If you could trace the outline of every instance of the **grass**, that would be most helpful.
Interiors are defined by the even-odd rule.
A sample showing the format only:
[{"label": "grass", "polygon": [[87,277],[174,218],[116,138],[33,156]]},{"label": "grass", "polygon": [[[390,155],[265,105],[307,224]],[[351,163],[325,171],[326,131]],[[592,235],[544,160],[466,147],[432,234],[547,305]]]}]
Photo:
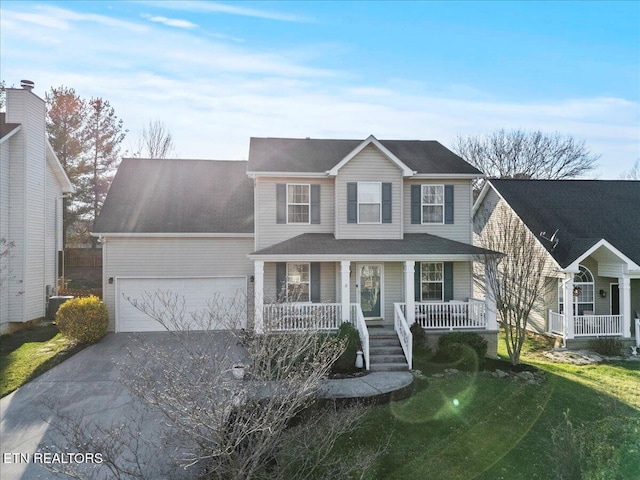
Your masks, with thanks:
[{"label": "grass", "polygon": [[[635,429],[626,444],[625,457],[606,478],[633,478],[632,466],[640,464],[640,362],[617,362],[586,366],[579,366],[551,363],[540,354],[547,346],[542,339],[535,337],[528,340],[522,361],[533,364],[546,372],[547,381],[541,385],[531,385],[507,379],[496,378],[485,372],[465,373],[439,378],[429,377],[417,378],[411,398],[376,407],[366,418],[358,435],[349,441],[369,448],[388,441],[388,452],[378,461],[368,479],[541,479],[556,478],[556,450],[550,433],[562,423],[566,411],[574,427],[592,430],[608,420]],[[422,358],[415,363],[422,369],[432,372],[447,366],[433,364]]]},{"label": "grass", "polygon": [[4,397],[32,379],[40,375],[70,356],[81,350],[83,346],[63,336],[54,325],[32,327],[9,335],[0,336],[0,397]]}]

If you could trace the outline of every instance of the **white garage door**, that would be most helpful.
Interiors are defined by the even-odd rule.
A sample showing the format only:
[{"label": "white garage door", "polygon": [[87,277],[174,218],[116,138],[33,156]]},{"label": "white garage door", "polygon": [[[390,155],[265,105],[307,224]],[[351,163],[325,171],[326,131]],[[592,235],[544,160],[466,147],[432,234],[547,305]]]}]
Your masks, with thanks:
[{"label": "white garage door", "polygon": [[[171,303],[180,307],[180,313],[173,316],[193,330],[229,328],[229,318],[234,318],[239,326],[246,327],[246,277],[190,277],[188,278],[116,278],[116,332],[138,332],[167,330],[164,326],[136,307],[134,303],[143,303],[148,306],[153,305],[156,311],[164,311],[166,315],[170,315],[162,304]],[[174,321],[165,321],[170,329],[175,330]],[[197,315],[213,310],[214,315]],[[209,304],[215,305],[214,310],[209,308]],[[194,320],[193,314],[201,320]],[[166,298],[173,299],[165,303]]]}]

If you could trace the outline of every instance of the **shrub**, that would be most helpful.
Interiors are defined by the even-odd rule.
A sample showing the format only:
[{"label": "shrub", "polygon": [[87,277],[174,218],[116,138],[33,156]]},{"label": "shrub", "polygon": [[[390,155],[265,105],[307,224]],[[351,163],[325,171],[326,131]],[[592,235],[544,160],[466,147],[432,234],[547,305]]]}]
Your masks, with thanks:
[{"label": "shrub", "polygon": [[419,356],[427,359],[432,357],[432,353],[430,347],[428,346],[428,342],[426,333],[422,327],[418,322],[415,322],[411,325],[410,330],[412,334],[412,345],[413,353],[414,357]]},{"label": "shrub", "polygon": [[591,350],[601,355],[610,356],[617,356],[621,355],[623,347],[623,343],[618,339],[614,337],[600,337],[590,341],[589,345]]},{"label": "shrub", "polygon": [[56,314],[56,322],[59,329],[63,335],[83,343],[89,344],[98,342],[106,333],[108,325],[108,313],[105,305],[98,297],[92,296],[72,299],[61,305]]},{"label": "shrub", "polygon": [[359,334],[352,324],[346,322],[341,324],[337,334],[338,339],[343,339],[346,343],[346,347],[345,351],[335,362],[332,367],[332,373],[352,373],[356,371],[355,365],[356,353],[360,347],[360,341]]},{"label": "shrub", "polygon": [[468,332],[453,332],[441,336],[438,341],[438,350],[437,355],[445,360],[458,362],[460,368],[465,369],[482,366],[487,352],[487,342],[483,337],[476,333]]}]

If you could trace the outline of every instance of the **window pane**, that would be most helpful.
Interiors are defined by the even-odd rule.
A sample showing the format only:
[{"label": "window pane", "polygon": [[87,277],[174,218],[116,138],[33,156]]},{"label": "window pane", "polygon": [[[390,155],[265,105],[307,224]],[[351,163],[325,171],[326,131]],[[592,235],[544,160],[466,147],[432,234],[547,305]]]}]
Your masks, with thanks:
[{"label": "window pane", "polygon": [[594,284],[587,284],[581,283],[583,284],[576,284],[575,287],[581,289],[581,294],[577,298],[577,303],[592,303],[594,300]]},{"label": "window pane", "polygon": [[359,222],[366,223],[380,223],[380,204],[360,204],[359,207]]},{"label": "window pane", "polygon": [[423,206],[423,223],[442,223],[443,219],[443,206]]},{"label": "window pane", "polygon": [[441,301],[443,297],[442,296],[442,283],[422,283],[422,300],[425,301],[432,300]]},{"label": "window pane", "polygon": [[287,300],[293,302],[309,302],[309,283],[304,284],[288,284],[288,293]]},{"label": "window pane", "polygon": [[370,183],[362,182],[358,184],[358,203],[381,203],[381,184],[377,183]]},{"label": "window pane", "polygon": [[441,282],[443,278],[443,264],[438,262],[439,263],[422,263],[421,270],[422,277],[422,281]]},{"label": "window pane", "polygon": [[309,205],[288,205],[288,223],[309,223]]},{"label": "window pane", "polygon": [[305,263],[297,264],[292,263],[287,265],[288,282],[290,283],[309,282],[309,264]]},{"label": "window pane", "polygon": [[309,185],[288,185],[288,199],[289,203],[309,203]]},{"label": "window pane", "polygon": [[442,185],[423,185],[423,204],[444,204],[444,190]]}]

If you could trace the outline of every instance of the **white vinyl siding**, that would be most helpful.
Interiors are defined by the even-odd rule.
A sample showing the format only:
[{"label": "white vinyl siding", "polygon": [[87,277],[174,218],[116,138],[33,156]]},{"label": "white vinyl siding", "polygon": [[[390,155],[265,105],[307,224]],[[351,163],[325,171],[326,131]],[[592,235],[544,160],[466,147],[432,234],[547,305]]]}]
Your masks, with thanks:
[{"label": "white vinyl siding", "polygon": [[[403,209],[404,233],[427,233],[470,244],[472,240],[471,211],[472,207],[471,180],[449,179],[440,179],[432,181],[424,179],[405,179],[403,191]],[[445,224],[443,219],[440,223],[433,223],[411,224],[411,185],[453,185],[454,189],[454,223],[450,224]],[[421,217],[423,217],[423,212],[424,204],[421,204]]]},{"label": "white vinyl siding", "polygon": [[[338,172],[336,180],[336,191],[335,202],[336,206],[335,233],[337,239],[350,238],[364,238],[397,239],[402,238],[402,201],[402,173],[399,167],[378,150],[375,146],[369,145],[342,167]],[[392,183],[392,223],[363,224],[347,223],[347,184],[351,182],[387,182]]]},{"label": "white vinyl siding", "polygon": [[334,179],[313,179],[307,183],[320,185],[320,224],[276,224],[276,184],[292,183],[290,178],[262,178],[256,179],[254,204],[255,218],[255,250],[267,247],[304,233],[332,233],[334,226]]},{"label": "white vinyl siding", "polygon": [[[109,311],[110,322],[109,329],[114,331],[115,323],[115,283],[109,283],[109,278],[128,277],[232,277],[245,276],[248,280],[254,273],[254,264],[246,256],[253,251],[253,239],[249,238],[115,238],[111,237],[105,239],[103,246],[103,297]],[[251,295],[252,284],[248,284],[248,294]],[[252,307],[252,297],[247,304]]]},{"label": "white vinyl siding", "polygon": [[55,270],[56,254],[56,196],[61,195],[61,187],[47,160],[46,153],[45,114],[45,102],[29,91],[20,89],[10,89],[7,93],[7,109],[6,122],[22,124],[20,129],[2,143],[0,170],[0,236],[15,243],[10,261],[11,278],[3,285],[0,312],[0,324],[11,322],[26,322],[44,317],[46,310],[46,285],[55,286],[57,275]]}]

